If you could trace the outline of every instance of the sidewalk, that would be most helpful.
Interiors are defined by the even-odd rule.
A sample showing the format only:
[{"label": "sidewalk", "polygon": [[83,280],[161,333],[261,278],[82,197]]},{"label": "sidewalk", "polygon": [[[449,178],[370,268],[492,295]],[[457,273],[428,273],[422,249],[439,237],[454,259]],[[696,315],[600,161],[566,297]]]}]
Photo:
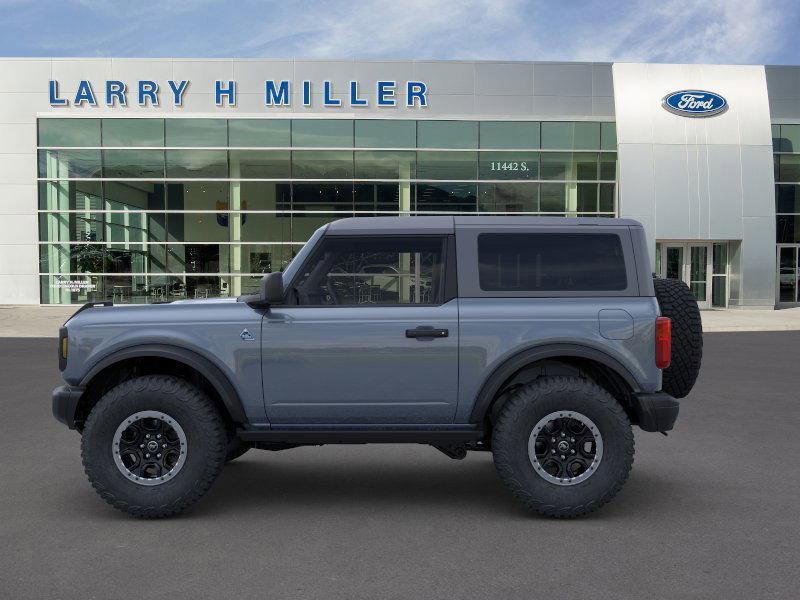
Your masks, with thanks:
[{"label": "sidewalk", "polygon": [[[800,330],[800,307],[777,310],[736,310],[702,311],[704,332],[766,331]],[[20,306],[0,305],[0,337],[57,337],[59,327],[77,310],[77,306]]]}]

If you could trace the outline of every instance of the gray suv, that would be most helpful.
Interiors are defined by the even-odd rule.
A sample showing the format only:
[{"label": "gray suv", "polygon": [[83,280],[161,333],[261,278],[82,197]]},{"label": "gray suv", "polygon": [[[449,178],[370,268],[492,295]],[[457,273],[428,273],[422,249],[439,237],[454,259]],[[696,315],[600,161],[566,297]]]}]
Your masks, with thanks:
[{"label": "gray suv", "polygon": [[633,425],[652,433],[671,430],[678,414],[678,399],[691,391],[700,367],[702,336],[698,307],[684,283],[652,278],[643,227],[631,220],[510,217],[435,216],[343,219],[319,228],[284,271],[264,276],[258,294],[227,299],[186,300],[146,305],[86,304],[60,329],[59,362],[66,385],[53,390],[54,417],[82,434],[82,457],[89,480],[106,502],[137,517],[166,517],[180,512],[205,494],[225,463],[252,449],[274,450],[335,443],[428,443],[453,459],[465,458],[467,451],[491,451],[502,480],[530,510],[556,518],[587,514],[612,499],[628,477],[634,455]]}]

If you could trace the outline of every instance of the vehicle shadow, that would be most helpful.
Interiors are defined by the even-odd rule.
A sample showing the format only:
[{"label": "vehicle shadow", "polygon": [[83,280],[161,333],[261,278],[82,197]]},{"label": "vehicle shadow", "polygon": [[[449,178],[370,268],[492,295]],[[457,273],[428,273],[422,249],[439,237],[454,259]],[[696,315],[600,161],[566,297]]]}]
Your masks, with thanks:
[{"label": "vehicle shadow", "polygon": [[[434,456],[423,462],[393,460],[388,464],[380,460],[336,463],[328,460],[322,464],[309,460],[273,463],[268,460],[243,459],[227,465],[210,492],[186,517],[203,518],[216,514],[266,509],[296,516],[303,513],[317,513],[322,505],[329,512],[341,511],[345,513],[354,509],[378,511],[387,516],[394,512],[407,517],[409,509],[443,509],[473,517],[478,514],[528,519],[531,515],[512,496],[499,479],[489,454],[477,454],[463,461],[451,461],[443,456]],[[671,482],[645,472],[634,472],[620,493],[607,507],[591,516],[600,519],[627,518],[652,515],[652,510],[671,510],[670,498],[679,492],[674,488],[688,482]]]}]

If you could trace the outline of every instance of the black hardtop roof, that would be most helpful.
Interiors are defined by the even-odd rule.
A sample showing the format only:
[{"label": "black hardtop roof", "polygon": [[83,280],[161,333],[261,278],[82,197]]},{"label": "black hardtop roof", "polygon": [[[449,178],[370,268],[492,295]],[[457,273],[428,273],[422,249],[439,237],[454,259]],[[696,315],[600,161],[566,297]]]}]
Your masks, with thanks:
[{"label": "black hardtop roof", "polygon": [[507,230],[509,226],[529,227],[534,226],[622,226],[641,227],[640,223],[631,219],[584,217],[573,218],[532,216],[459,216],[351,217],[331,222],[325,233],[332,235],[361,235],[373,233],[378,234],[407,234],[411,233],[430,234],[442,234],[453,233],[457,227],[484,227],[488,229],[497,226]]}]

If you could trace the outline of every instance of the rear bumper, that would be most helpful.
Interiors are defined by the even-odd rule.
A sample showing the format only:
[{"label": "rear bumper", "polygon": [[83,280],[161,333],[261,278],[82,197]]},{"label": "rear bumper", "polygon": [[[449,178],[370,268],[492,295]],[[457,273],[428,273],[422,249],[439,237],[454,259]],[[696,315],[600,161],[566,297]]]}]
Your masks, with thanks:
[{"label": "rear bumper", "polygon": [[679,401],[663,392],[648,394],[635,394],[633,402],[633,407],[638,420],[639,427],[643,430],[649,432],[664,432],[672,430],[679,412]]},{"label": "rear bumper", "polygon": [[76,423],[75,418],[78,404],[85,388],[75,387],[66,385],[55,388],[52,393],[52,411],[55,418],[60,422],[66,425],[70,429],[76,429]]}]

